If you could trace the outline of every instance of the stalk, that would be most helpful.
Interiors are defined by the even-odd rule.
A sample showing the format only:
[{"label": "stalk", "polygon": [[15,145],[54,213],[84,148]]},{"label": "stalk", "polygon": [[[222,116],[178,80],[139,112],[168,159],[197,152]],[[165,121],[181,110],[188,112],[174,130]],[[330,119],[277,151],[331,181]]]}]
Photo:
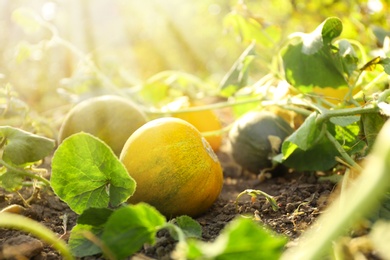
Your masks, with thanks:
[{"label": "stalk", "polygon": [[361,174],[343,194],[344,201],[339,197],[333,202],[324,214],[320,216],[318,220],[311,229],[302,235],[297,246],[289,249],[282,255],[282,259],[290,260],[301,259],[323,259],[324,253],[328,252],[332,244],[339,236],[344,234],[361,218],[368,215],[373,208],[378,205],[378,201],[383,197],[390,187],[390,134],[390,121],[387,121],[380,132],[374,145],[372,152],[368,157],[368,162]]}]

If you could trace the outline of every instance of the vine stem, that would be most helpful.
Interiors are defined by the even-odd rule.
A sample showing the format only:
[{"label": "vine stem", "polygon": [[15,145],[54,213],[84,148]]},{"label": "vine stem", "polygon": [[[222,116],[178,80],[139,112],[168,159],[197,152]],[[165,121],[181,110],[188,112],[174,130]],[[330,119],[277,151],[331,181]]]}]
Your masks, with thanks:
[{"label": "vine stem", "polygon": [[2,212],[0,215],[0,227],[6,228],[10,228],[20,230],[25,232],[30,233],[47,243],[60,252],[64,259],[73,260],[74,258],[71,253],[65,242],[57,237],[55,233],[42,224],[39,223],[29,218],[17,214]]},{"label": "vine stem", "polygon": [[332,117],[346,116],[350,116],[360,114],[371,113],[378,112],[379,108],[376,106],[370,106],[368,107],[360,107],[348,108],[336,110],[323,110],[317,118],[315,123],[319,124],[331,118]]},{"label": "vine stem", "polygon": [[348,164],[360,170],[361,170],[361,168],[348,154],[345,150],[335,138],[335,137],[326,130],[325,134],[326,136],[332,144],[333,144],[340,154]]},{"label": "vine stem", "polygon": [[32,178],[42,182],[47,186],[50,186],[50,182],[46,179],[40,176],[33,173],[31,173],[26,170],[19,168],[13,166],[5,162],[4,160],[0,159],[0,164],[1,164],[7,168],[10,169],[15,172],[21,175]]},{"label": "vine stem", "polygon": [[142,106],[143,111],[149,114],[160,115],[183,113],[195,112],[207,110],[214,110],[229,107],[252,103],[258,103],[262,107],[272,106],[276,106],[305,115],[308,115],[312,112],[304,108],[296,107],[293,105],[310,106],[301,102],[287,101],[289,100],[283,101],[275,101],[267,100],[263,101],[258,98],[260,97],[255,97],[243,100],[237,100],[231,101],[221,102],[199,106],[189,107],[184,109],[176,110],[164,110],[153,108],[149,108]]}]

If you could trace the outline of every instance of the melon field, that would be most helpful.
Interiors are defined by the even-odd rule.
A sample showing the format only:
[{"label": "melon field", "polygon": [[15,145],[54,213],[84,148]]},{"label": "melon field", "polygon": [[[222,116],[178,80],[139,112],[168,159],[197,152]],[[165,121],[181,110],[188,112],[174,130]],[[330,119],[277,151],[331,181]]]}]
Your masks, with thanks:
[{"label": "melon field", "polygon": [[0,259],[111,259],[374,259],[389,259],[390,229],[390,51],[389,4],[384,0],[334,1],[227,1],[217,0],[195,1],[105,1],[5,1],[0,3],[0,216]]}]

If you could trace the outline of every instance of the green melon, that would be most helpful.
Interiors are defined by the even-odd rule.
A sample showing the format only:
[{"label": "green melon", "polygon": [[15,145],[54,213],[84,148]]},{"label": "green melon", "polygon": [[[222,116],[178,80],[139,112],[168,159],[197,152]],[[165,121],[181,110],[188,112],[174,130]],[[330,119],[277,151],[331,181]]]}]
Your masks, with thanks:
[{"label": "green melon", "polygon": [[147,122],[147,119],[144,113],[138,108],[136,104],[123,97],[111,95],[102,96],[90,98],[81,102],[76,105],[69,111],[64,120],[60,129],[58,139],[60,144],[66,137],[79,132],[87,132],[97,137],[105,142],[113,150],[116,155],[119,155],[126,141],[132,133]]},{"label": "green melon", "polygon": [[229,139],[232,158],[244,169],[256,174],[259,174],[262,170],[272,166],[271,158],[279,152],[281,144],[286,137],[293,133],[293,130],[287,122],[282,118],[270,112],[264,111],[250,111],[235,121],[229,133]]}]

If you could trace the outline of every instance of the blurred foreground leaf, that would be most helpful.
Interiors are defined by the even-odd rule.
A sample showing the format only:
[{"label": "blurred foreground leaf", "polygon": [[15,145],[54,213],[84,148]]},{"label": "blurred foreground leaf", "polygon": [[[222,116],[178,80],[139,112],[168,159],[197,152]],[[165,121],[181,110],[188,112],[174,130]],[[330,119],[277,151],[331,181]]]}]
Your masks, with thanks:
[{"label": "blurred foreground leaf", "polygon": [[[246,259],[279,259],[287,240],[285,237],[276,235],[269,230],[250,219],[239,217],[228,224],[214,242],[210,243],[194,240],[189,240],[186,258],[189,259],[223,259],[227,260]],[[175,253],[176,255],[184,252],[177,251],[182,249],[179,247]]]}]

